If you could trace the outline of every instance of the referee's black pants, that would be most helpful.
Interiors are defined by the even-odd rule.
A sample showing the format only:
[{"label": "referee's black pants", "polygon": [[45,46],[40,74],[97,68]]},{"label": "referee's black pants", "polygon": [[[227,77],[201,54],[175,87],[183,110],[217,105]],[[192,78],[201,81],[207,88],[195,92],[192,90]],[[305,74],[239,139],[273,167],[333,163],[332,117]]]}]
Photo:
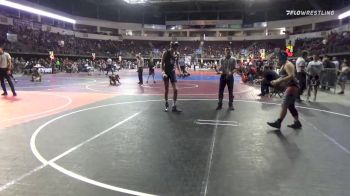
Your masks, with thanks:
[{"label": "referee's black pants", "polygon": [[303,72],[297,72],[297,80],[298,78],[300,88],[299,88],[298,99],[300,99],[300,94],[301,96],[306,88],[306,73],[302,71]]},{"label": "referee's black pants", "polygon": [[5,79],[7,80],[13,94],[15,94],[15,89],[12,81],[10,77],[7,73],[8,69],[6,68],[0,68],[0,76],[1,86],[5,94],[7,94],[6,86],[5,83]]},{"label": "referee's black pants", "polygon": [[143,69],[144,68],[140,67],[138,68],[138,72],[139,84],[143,84]]},{"label": "referee's black pants", "polygon": [[229,106],[233,106],[233,98],[234,100],[233,92],[234,80],[234,76],[232,75],[228,75],[223,74],[220,78],[219,91],[219,105],[222,106],[222,104],[224,96],[224,91],[227,84],[228,89],[229,99]]}]

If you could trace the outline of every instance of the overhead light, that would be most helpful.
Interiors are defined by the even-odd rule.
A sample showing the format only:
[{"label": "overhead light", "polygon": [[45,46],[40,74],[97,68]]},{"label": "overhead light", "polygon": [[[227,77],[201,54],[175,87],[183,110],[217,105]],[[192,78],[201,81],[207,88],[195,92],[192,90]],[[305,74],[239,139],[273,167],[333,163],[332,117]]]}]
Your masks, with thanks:
[{"label": "overhead light", "polygon": [[342,19],[347,17],[350,16],[350,10],[348,11],[347,11],[343,13],[338,16],[338,19]]},{"label": "overhead light", "polygon": [[28,12],[39,15],[44,16],[58,20],[59,20],[70,23],[75,24],[76,22],[77,21],[63,16],[62,16],[52,13],[34,8],[20,4],[12,2],[5,0],[0,0],[0,5],[3,5],[9,7],[27,12]]},{"label": "overhead light", "polygon": [[141,4],[146,3],[147,0],[123,0],[127,3],[132,4]]}]

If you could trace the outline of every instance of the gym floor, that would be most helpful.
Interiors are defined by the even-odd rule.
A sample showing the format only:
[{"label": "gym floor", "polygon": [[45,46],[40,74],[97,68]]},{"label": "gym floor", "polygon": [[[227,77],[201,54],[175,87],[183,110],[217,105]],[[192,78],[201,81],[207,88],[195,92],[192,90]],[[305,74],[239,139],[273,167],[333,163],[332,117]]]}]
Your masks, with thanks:
[{"label": "gym floor", "polygon": [[198,72],[187,78],[178,80],[179,96],[178,106],[182,109],[182,113],[163,112],[163,84],[157,72],[156,83],[151,82],[140,87],[137,83],[137,73],[133,70],[119,72],[122,84],[118,86],[110,86],[107,77],[97,73],[88,77],[86,73],[70,74],[44,75],[42,83],[31,83],[29,76],[20,76],[16,85],[18,97],[1,97],[0,105],[0,196],[73,196],[146,195],[233,196],[319,196],[323,195],[348,196],[350,192],[350,131],[350,108],[349,95],[340,96],[320,91],[317,103],[302,102],[298,106],[304,129],[297,131],[285,127],[292,122],[292,117],[288,114],[280,133],[268,127],[265,122],[275,120],[278,116],[281,100],[277,98],[259,98],[259,88],[242,84],[236,79],[234,91],[235,97],[235,111],[227,111],[227,101],[223,110],[215,111],[217,103],[218,75]]}]

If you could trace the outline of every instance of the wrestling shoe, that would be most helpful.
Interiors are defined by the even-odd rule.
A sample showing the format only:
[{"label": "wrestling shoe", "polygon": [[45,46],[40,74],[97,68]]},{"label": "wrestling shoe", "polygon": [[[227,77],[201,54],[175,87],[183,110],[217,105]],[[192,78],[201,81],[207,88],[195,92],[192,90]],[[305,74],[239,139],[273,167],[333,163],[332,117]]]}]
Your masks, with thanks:
[{"label": "wrestling shoe", "polygon": [[275,128],[280,129],[281,127],[281,121],[279,120],[274,121],[276,122],[267,122],[268,125]]},{"label": "wrestling shoe", "polygon": [[178,106],[172,106],[172,112],[178,112],[179,113],[183,111],[180,109],[176,107]]},{"label": "wrestling shoe", "polygon": [[169,106],[168,102],[165,103],[165,107],[164,111],[167,112],[168,112],[169,108]]},{"label": "wrestling shoe", "polygon": [[219,103],[216,109],[217,110],[221,110],[222,108],[222,104]]},{"label": "wrestling shoe", "polygon": [[301,125],[300,121],[296,121],[292,124],[287,126],[290,128],[297,129],[303,128],[302,127],[302,123]]}]

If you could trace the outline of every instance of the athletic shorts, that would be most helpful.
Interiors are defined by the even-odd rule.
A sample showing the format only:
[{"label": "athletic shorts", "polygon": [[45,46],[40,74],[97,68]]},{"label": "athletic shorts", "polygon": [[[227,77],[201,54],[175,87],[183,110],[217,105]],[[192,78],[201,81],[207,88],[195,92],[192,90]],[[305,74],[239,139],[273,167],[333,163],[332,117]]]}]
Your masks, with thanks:
[{"label": "athletic shorts", "polygon": [[317,74],[316,76],[308,76],[308,84],[310,85],[319,86],[320,84],[320,78]]},{"label": "athletic shorts", "polygon": [[176,75],[175,71],[172,71],[168,73],[164,73],[168,76],[167,78],[163,77],[164,82],[165,81],[169,81],[169,79],[171,83],[176,83],[177,81]]},{"label": "athletic shorts", "polygon": [[339,83],[342,83],[347,82],[348,78],[347,75],[342,73],[339,77]]},{"label": "athletic shorts", "polygon": [[149,68],[149,75],[153,75],[155,72],[156,71],[152,68]]},{"label": "athletic shorts", "polygon": [[283,99],[283,106],[288,107],[293,104],[295,104],[296,99],[298,95],[299,89],[298,87],[294,86],[288,86],[286,90],[285,91]]}]

